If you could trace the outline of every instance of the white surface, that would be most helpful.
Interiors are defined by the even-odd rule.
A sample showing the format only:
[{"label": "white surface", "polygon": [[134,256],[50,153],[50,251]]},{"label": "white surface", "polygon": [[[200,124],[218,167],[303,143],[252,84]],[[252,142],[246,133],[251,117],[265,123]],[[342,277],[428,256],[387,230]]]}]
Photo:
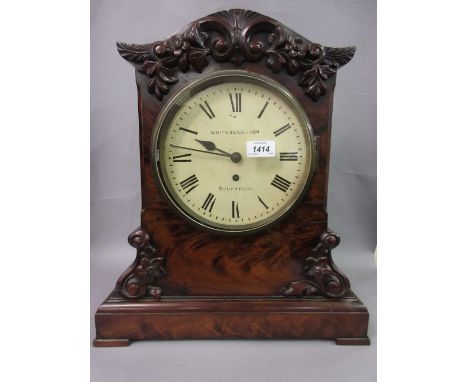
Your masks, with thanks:
[{"label": "white surface", "polygon": [[275,157],[275,141],[247,141],[246,143],[247,157]]}]

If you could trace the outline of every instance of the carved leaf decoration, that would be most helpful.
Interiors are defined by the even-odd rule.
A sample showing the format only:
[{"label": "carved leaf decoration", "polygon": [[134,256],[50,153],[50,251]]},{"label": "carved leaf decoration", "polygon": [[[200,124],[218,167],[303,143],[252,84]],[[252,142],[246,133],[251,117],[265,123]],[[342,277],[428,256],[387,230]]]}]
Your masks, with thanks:
[{"label": "carved leaf decoration", "polygon": [[326,93],[326,85],[322,79],[319,66],[315,65],[312,69],[305,71],[299,81],[299,85],[305,87],[305,92],[315,100],[317,100],[322,95]]},{"label": "carved leaf decoration", "polygon": [[317,80],[308,87],[305,89],[306,94],[312,97],[314,101],[317,101],[321,96],[326,94],[327,89],[326,85],[321,78],[317,78]]},{"label": "carved leaf decoration", "polygon": [[355,53],[356,47],[336,48],[324,47],[324,52],[325,54],[323,59],[323,63],[331,66],[337,68],[346,64],[352,59]]},{"label": "carved leaf decoration", "polygon": [[[319,243],[312,249],[310,257],[306,257],[303,272],[307,278],[306,280],[299,280],[293,281],[280,288],[279,292],[285,296],[295,296],[297,297],[315,295],[320,295],[333,298],[340,298],[349,292],[350,288],[349,281],[345,275],[340,272],[331,259],[331,249],[335,248],[339,243],[341,238],[332,231],[328,229],[321,234]],[[319,72],[319,68],[317,68],[317,73]],[[320,75],[317,76],[321,79]]]},{"label": "carved leaf decoration", "polygon": [[277,25],[273,33],[271,33],[268,37],[268,42],[271,46],[270,50],[276,50],[280,48],[286,43],[287,39],[284,29],[281,26]]},{"label": "carved leaf decoration", "polygon": [[170,69],[167,68],[162,65],[158,65],[157,73],[159,77],[164,83],[169,84],[174,84],[179,81],[178,80],[173,74]]},{"label": "carved leaf decoration", "polygon": [[200,32],[199,23],[195,22],[189,28],[183,35],[183,39],[187,41],[191,45],[200,48],[206,49],[204,44],[207,37],[207,33]]},{"label": "carved leaf decoration", "polygon": [[161,278],[162,277],[167,273],[165,268],[164,267],[164,259],[158,257],[151,260],[151,264],[148,268],[148,273],[152,279],[151,278],[151,283],[155,279]]},{"label": "carved leaf decoration", "polygon": [[317,68],[315,65],[312,69],[306,70],[302,76],[299,81],[299,85],[304,86],[310,86],[312,83],[316,81],[317,73]]},{"label": "carved leaf decoration", "polygon": [[161,64],[166,67],[170,67],[174,66],[178,63],[178,59],[175,57],[165,57],[167,58],[162,58],[160,61]]},{"label": "carved leaf decoration", "polygon": [[138,71],[147,75],[151,79],[148,83],[147,88],[150,93],[155,95],[158,100],[162,100],[163,96],[169,92],[169,87],[166,85],[171,85],[177,82],[178,80],[173,74],[169,68],[163,66],[162,61],[146,61],[141,67]]},{"label": "carved leaf decoration", "polygon": [[300,66],[298,62],[299,61],[294,60],[290,60],[287,65],[287,70],[288,74],[293,75],[295,75],[298,71]]},{"label": "carved leaf decoration", "polygon": [[268,53],[268,57],[266,63],[269,68],[275,73],[279,71],[286,62],[286,59],[281,55],[283,54],[273,51],[269,51]]},{"label": "carved leaf decoration", "polygon": [[305,93],[312,97],[314,101],[316,101],[327,92],[327,87],[326,80],[336,74],[336,70],[326,65],[315,65],[310,69],[304,72],[300,79],[298,84],[306,88]]},{"label": "carved leaf decoration", "polygon": [[188,71],[190,67],[189,62],[189,60],[187,54],[182,54],[178,60],[178,64],[179,68],[182,72],[184,72]]},{"label": "carved leaf decoration", "polygon": [[117,42],[117,49],[120,55],[126,60],[135,63],[141,63],[152,58],[152,48],[153,44],[136,45],[132,44],[128,44],[120,42]]},{"label": "carved leaf decoration", "polygon": [[149,94],[154,94],[158,100],[162,100],[163,96],[168,93],[169,89],[168,87],[161,82],[156,79],[158,78],[154,78],[149,81],[149,82],[147,86]]},{"label": "carved leaf decoration", "polygon": [[158,100],[162,100],[163,96],[169,92],[169,88],[168,85],[171,85],[177,82],[178,80],[173,74],[170,69],[162,65],[161,61],[151,62],[153,61],[146,61],[138,71],[143,73],[152,79],[148,83],[147,88],[149,93],[154,94]]},{"label": "carved leaf decoration", "polygon": [[190,63],[194,68],[197,72],[202,72],[204,67],[208,65],[207,53],[203,50],[193,50],[193,51],[189,53],[189,61]]},{"label": "carved leaf decoration", "polygon": [[319,289],[311,282],[307,280],[297,280],[299,281],[294,281],[281,288],[279,292],[284,296],[310,296],[314,295],[319,294]]},{"label": "carved leaf decoration", "polygon": [[149,77],[154,77],[156,73],[157,69],[160,64],[159,62],[151,61],[146,61],[138,71],[142,73],[143,73]]},{"label": "carved leaf decoration", "polygon": [[166,85],[171,85],[179,81],[167,67],[163,66],[162,61],[146,61],[138,71],[143,73],[151,78],[147,86],[149,92],[157,97],[157,99],[162,100],[163,96],[169,92],[169,87]]},{"label": "carved leaf decoration", "polygon": [[319,65],[318,68],[320,77],[325,80],[335,75],[336,73],[336,69],[334,69],[326,65]]},{"label": "carved leaf decoration", "polygon": [[275,73],[285,69],[290,76],[299,76],[299,85],[304,87],[305,93],[315,101],[327,93],[327,81],[336,74],[337,69],[350,61],[355,53],[355,47],[332,48],[308,41],[274,20],[252,11],[234,9],[213,14],[192,23],[181,33],[173,35],[163,41],[158,41],[152,44],[138,45],[117,43],[118,50],[124,59],[133,63],[139,71],[149,77],[148,91],[160,100],[169,92],[170,86],[178,81],[177,72],[187,72],[192,68],[200,74],[209,63],[208,56],[219,62],[229,61],[240,67],[245,61],[258,62],[265,57],[265,64]]},{"label": "carved leaf decoration", "polygon": [[312,68],[312,67],[316,65],[316,63],[314,60],[306,58],[302,59],[297,61],[299,68],[299,70],[304,72],[305,71]]}]

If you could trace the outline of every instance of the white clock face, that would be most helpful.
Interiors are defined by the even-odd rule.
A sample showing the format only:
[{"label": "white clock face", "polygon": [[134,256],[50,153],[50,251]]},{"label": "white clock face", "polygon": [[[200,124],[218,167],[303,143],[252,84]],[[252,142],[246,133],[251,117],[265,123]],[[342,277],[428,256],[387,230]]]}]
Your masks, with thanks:
[{"label": "white clock face", "polygon": [[225,71],[211,75],[181,91],[166,107],[158,122],[152,145],[154,164],[166,194],[178,209],[192,221],[217,231],[244,232],[263,228],[279,219],[298,201],[310,178],[315,160],[315,147],[312,143],[311,129],[305,113],[285,89],[269,80],[240,71]]}]

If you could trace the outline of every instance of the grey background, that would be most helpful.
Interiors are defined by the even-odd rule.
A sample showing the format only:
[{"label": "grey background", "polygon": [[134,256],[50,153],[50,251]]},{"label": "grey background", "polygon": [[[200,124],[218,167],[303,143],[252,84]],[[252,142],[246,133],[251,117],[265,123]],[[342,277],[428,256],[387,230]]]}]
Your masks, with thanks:
[{"label": "grey background", "polygon": [[[340,347],[329,341],[183,341],[137,342],[126,348],[91,348],[91,381],[147,381],[154,380],[177,381],[306,381],[376,381],[376,268],[373,254],[376,244],[376,2],[371,0],[349,1],[287,1],[283,0],[245,1],[143,1],[93,0],[91,4],[91,308],[92,315],[114,286],[119,275],[134,259],[134,251],[126,242],[127,235],[139,225],[140,208],[137,99],[133,68],[118,55],[114,42],[147,43],[164,38],[195,19],[216,11],[231,8],[247,8],[271,16],[313,41],[332,47],[357,46],[356,57],[339,72],[334,104],[331,164],[329,186],[329,224],[343,239],[333,254],[335,262],[349,276],[353,290],[369,306],[371,347]],[[91,338],[94,338],[94,322],[91,316]]]}]

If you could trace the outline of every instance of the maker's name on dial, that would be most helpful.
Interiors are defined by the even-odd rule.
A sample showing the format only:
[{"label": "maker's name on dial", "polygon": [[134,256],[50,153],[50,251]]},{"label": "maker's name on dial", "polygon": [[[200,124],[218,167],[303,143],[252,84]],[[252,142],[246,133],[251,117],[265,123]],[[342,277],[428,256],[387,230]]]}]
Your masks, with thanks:
[{"label": "maker's name on dial", "polygon": [[247,130],[244,129],[240,130],[211,130],[210,133],[212,135],[255,135],[260,133],[260,130]]},{"label": "maker's name on dial", "polygon": [[220,191],[253,191],[255,187],[251,186],[228,186],[230,187],[219,186],[218,189]]}]

